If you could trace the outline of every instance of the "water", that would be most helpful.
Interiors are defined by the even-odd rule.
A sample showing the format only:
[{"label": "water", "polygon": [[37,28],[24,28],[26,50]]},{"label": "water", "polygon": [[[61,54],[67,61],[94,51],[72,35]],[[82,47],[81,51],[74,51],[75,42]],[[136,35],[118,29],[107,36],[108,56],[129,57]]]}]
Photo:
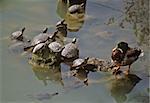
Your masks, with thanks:
[{"label": "water", "polygon": [[[6,0],[0,2],[1,6],[0,16],[1,20],[0,32],[1,34],[0,47],[1,67],[0,65],[1,75],[1,86],[0,84],[1,92],[1,101],[0,103],[65,103],[148,103],[149,95],[148,97],[149,79],[149,71],[150,67],[148,63],[149,59],[149,53],[147,44],[139,44],[137,41],[140,39],[134,33],[131,25],[129,25],[124,29],[119,28],[118,25],[113,25],[109,26],[105,24],[111,16],[118,17],[122,14],[123,8],[123,4],[122,0],[88,0],[86,6],[86,18],[83,25],[81,27],[78,32],[69,32],[67,37],[77,37],[79,41],[80,57],[84,57],[88,56],[93,57],[98,57],[104,59],[110,59],[111,50],[117,42],[123,40],[128,42],[132,46],[136,46],[140,47],[144,49],[145,53],[144,57],[140,59],[133,64],[131,70],[132,75],[124,80],[120,81],[113,79],[112,75],[108,73],[89,73],[88,76],[90,82],[88,86],[86,86],[82,83],[75,81],[79,79],[72,78],[68,78],[62,74],[63,72],[68,71],[68,66],[64,65],[61,65],[61,74],[59,70],[56,76],[53,76],[51,72],[47,75],[52,76],[47,81],[43,81],[42,77],[48,74],[41,74],[35,71],[34,70],[31,65],[28,64],[28,55],[21,55],[21,51],[14,52],[10,49],[11,43],[7,37],[14,31],[24,26],[26,27],[25,35],[30,38],[34,37],[38,33],[46,26],[50,28],[49,32],[55,31],[54,27],[57,22],[61,18],[57,11],[57,1],[55,0],[14,0]],[[42,96],[47,93],[51,94],[59,92],[59,95],[50,96],[50,98],[46,98],[40,101],[35,97],[37,94],[44,94],[40,96]],[[61,78],[64,80],[62,84]],[[138,79],[141,78],[142,80]]]}]

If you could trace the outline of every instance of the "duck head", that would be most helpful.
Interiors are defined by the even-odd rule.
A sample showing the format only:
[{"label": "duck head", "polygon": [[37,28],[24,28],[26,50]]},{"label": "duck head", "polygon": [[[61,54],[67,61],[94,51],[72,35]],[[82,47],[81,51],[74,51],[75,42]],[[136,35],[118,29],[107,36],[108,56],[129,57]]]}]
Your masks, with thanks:
[{"label": "duck head", "polygon": [[117,48],[121,49],[125,54],[126,52],[129,48],[128,43],[122,41],[117,44]]}]

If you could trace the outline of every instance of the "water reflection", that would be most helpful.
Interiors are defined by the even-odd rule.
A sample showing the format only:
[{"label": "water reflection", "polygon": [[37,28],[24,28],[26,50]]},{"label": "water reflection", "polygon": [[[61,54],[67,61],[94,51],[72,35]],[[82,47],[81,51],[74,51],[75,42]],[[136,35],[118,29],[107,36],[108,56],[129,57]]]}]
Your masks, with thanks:
[{"label": "water reflection", "polygon": [[130,93],[137,83],[139,83],[139,82],[141,79],[137,76],[133,74],[129,74],[129,75],[124,78],[123,78],[119,80],[114,80],[110,83],[112,84],[109,84],[110,88],[111,96],[115,99],[117,103],[123,103],[127,100],[127,96],[126,95]]},{"label": "water reflection", "polygon": [[58,83],[62,85],[63,87],[64,84],[62,79],[61,70],[61,65],[53,65],[51,66],[47,67],[49,68],[37,66],[32,66],[32,69],[34,73],[38,80],[44,81],[43,82],[43,83],[45,86],[49,84],[48,83],[47,81],[50,81]]},{"label": "water reflection", "polygon": [[88,85],[88,73],[90,72],[84,69],[81,68],[77,70],[72,70],[72,75],[78,79],[78,80],[82,82],[86,85]]},{"label": "water reflection", "polygon": [[[83,22],[84,24],[85,12],[86,4],[86,0],[79,0],[81,1],[75,0],[69,0],[69,2],[67,2],[64,0],[58,0],[57,8],[57,12],[60,17],[64,19],[65,19],[65,20],[67,24],[68,30],[71,31],[75,32],[80,30],[81,27],[82,29]],[[81,10],[82,12],[78,13],[80,12],[73,13],[73,14],[68,11],[68,8],[71,7],[71,6],[76,4],[81,5],[83,3],[84,3],[84,7],[80,9],[83,9]]]},{"label": "water reflection", "polygon": [[12,54],[16,54],[16,55],[20,54],[24,52],[24,47],[30,43],[26,43],[19,41],[18,42],[14,42],[10,45],[8,49],[9,49],[9,50]]}]

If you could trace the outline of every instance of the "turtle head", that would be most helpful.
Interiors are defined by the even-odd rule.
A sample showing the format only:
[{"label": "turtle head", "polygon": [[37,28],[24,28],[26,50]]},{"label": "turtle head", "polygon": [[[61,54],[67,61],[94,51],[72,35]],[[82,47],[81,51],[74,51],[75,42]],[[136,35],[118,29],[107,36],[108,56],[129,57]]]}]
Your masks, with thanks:
[{"label": "turtle head", "polygon": [[54,40],[58,32],[58,30],[56,31],[51,35],[48,37],[53,40],[53,38]]},{"label": "turtle head", "polygon": [[68,25],[65,23],[65,19],[62,20],[58,22],[57,21],[56,28],[65,27]]},{"label": "turtle head", "polygon": [[49,28],[45,27],[42,32],[42,33],[46,33],[48,30],[48,29]]},{"label": "turtle head", "polygon": [[83,3],[79,5],[81,6],[79,7],[84,7],[85,5],[85,3]]},{"label": "turtle head", "polygon": [[52,36],[53,38],[56,37],[57,33],[58,35],[58,30],[56,30],[53,34]]},{"label": "turtle head", "polygon": [[117,44],[117,48],[119,48],[124,52],[125,52],[129,49],[128,45],[129,44],[123,41],[122,41]]},{"label": "turtle head", "polygon": [[64,18],[61,22],[62,25],[65,24],[65,20]]},{"label": "turtle head", "polygon": [[25,28],[24,26],[21,30],[23,33],[25,29]]},{"label": "turtle head", "polygon": [[56,24],[56,30],[57,30],[65,36],[67,35],[67,24],[66,24],[64,19],[60,21]]},{"label": "turtle head", "polygon": [[64,45],[61,49],[61,53],[65,47]]},{"label": "turtle head", "polygon": [[86,57],[85,60],[86,64],[89,59],[89,57]]},{"label": "turtle head", "polygon": [[65,19],[64,19],[60,21],[59,20],[56,24],[56,27],[60,25],[63,25],[65,23]]},{"label": "turtle head", "polygon": [[74,45],[77,41],[77,38],[73,38],[72,42]]}]

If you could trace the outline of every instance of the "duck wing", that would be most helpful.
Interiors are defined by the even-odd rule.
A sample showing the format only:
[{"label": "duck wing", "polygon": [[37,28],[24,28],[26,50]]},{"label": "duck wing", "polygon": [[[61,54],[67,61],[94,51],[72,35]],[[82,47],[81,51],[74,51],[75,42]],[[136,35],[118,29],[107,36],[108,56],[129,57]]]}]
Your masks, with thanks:
[{"label": "duck wing", "polygon": [[134,48],[130,48],[126,53],[124,59],[121,64],[122,64],[122,66],[130,65],[137,60],[140,54],[141,54],[141,50],[139,49]]},{"label": "duck wing", "polygon": [[138,58],[141,53],[141,49],[132,48],[128,50],[126,54],[127,58],[134,57]]}]

